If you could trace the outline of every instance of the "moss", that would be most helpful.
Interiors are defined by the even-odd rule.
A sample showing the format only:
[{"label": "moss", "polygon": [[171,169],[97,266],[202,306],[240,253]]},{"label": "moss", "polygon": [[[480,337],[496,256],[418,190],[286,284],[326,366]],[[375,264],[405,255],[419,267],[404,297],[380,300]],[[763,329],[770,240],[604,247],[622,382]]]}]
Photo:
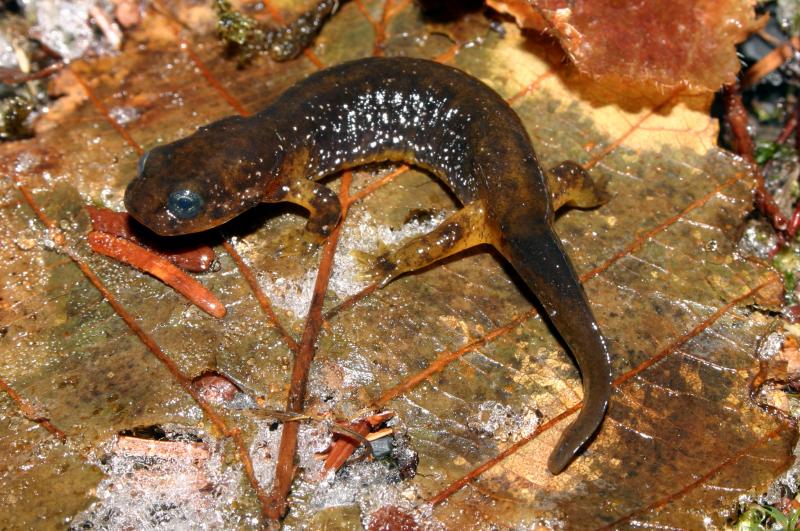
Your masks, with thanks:
[{"label": "moss", "polygon": [[267,32],[260,28],[255,20],[235,10],[227,0],[216,0],[214,6],[218,16],[217,29],[218,36],[226,45],[229,55],[236,58],[240,67],[245,65],[252,61],[253,57],[265,49],[268,41]]},{"label": "moss", "polygon": [[767,530],[779,529],[785,531],[798,531],[798,520],[800,517],[800,509],[792,508],[785,513],[770,505],[762,505],[754,503],[747,507],[745,511],[740,514],[739,517],[731,528],[737,531],[744,531]]},{"label": "moss", "polygon": [[336,0],[320,0],[313,8],[299,16],[295,21],[281,28],[267,28],[262,26],[255,20],[235,10],[228,0],[215,0],[214,6],[218,16],[217,31],[220,38],[226,45],[229,55],[237,59],[239,67],[246,66],[258,53],[267,52],[274,61],[286,61],[296,57],[309,46],[326,20],[333,12],[338,4]]},{"label": "moss", "polygon": [[787,160],[794,156],[795,152],[794,148],[787,144],[780,144],[774,141],[761,141],[757,143],[755,150],[755,157],[758,164],[763,166],[767,162],[777,157],[778,159]]}]

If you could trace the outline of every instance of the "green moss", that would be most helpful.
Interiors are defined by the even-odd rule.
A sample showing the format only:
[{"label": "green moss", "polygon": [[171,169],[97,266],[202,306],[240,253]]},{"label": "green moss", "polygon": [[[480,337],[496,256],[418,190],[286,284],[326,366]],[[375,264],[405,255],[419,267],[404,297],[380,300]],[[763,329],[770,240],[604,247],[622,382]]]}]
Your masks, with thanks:
[{"label": "green moss", "polygon": [[773,141],[761,141],[757,143],[755,150],[755,155],[756,161],[759,165],[763,165],[774,158],[787,159],[793,156],[795,152],[794,148],[786,144],[779,144]]},{"label": "green moss", "polygon": [[777,253],[773,259],[773,265],[784,277],[785,290],[788,304],[793,304],[794,290],[797,284],[797,275],[800,270],[800,257],[795,246],[789,246],[782,249]]},{"label": "green moss", "polygon": [[243,66],[249,63],[255,55],[264,50],[268,44],[268,37],[267,32],[260,28],[257,21],[235,10],[227,0],[216,0],[214,6],[218,16],[217,29],[218,36],[226,45],[229,54],[237,59],[239,66]]},{"label": "green moss", "polygon": [[229,54],[237,58],[240,67],[249,63],[257,53],[267,52],[274,61],[286,61],[296,57],[309,46],[327,19],[339,3],[335,0],[321,0],[312,8],[287,25],[281,28],[270,28],[261,26],[257,21],[233,9],[228,0],[215,0],[215,7],[218,17],[217,31],[219,36],[226,44]]},{"label": "green moss", "polygon": [[798,520],[800,517],[800,510],[794,509],[787,514],[770,505],[762,505],[753,503],[739,517],[732,528],[738,531],[771,530],[794,531],[798,531]]},{"label": "green moss", "polygon": [[784,274],[784,278],[785,288],[787,292],[793,292],[796,285],[796,280],[793,272],[789,271]]}]

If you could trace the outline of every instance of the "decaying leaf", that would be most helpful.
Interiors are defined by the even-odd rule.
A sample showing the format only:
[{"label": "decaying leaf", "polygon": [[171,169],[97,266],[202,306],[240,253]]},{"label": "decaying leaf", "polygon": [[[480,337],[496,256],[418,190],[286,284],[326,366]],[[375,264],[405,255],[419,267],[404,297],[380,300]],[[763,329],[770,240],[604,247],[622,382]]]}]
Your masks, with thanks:
[{"label": "decaying leaf", "polygon": [[589,75],[669,88],[686,86],[704,91],[715,91],[723,84],[733,82],[739,69],[739,62],[734,45],[742,40],[757,27],[753,0],[708,0],[650,1],[633,3],[614,0],[487,0],[487,4],[501,12],[511,14],[520,26],[553,34],[579,70]]},{"label": "decaying leaf", "polygon": [[[308,52],[295,61],[277,64],[262,56],[243,71],[226,58],[214,32],[210,7],[176,1],[151,3],[117,56],[74,62],[67,67],[89,96],[32,139],[0,146],[0,256],[0,388],[0,520],[21,527],[156,525],[146,518],[172,518],[169,525],[192,527],[197,514],[210,515],[224,527],[249,527],[263,521],[284,431],[299,430],[300,447],[286,527],[334,521],[379,528],[386,522],[469,528],[532,527],[543,521],[582,529],[611,525],[696,528],[723,521],[742,495],[760,492],[789,465],[796,436],[793,426],[763,411],[749,399],[749,382],[758,369],[758,341],[774,329],[774,317],[753,307],[754,301],[782,281],[767,265],[735,255],[733,242],[752,201],[751,168],[715,145],[716,129],[706,96],[632,94],[579,75],[549,42],[529,39],[508,23],[500,33],[477,16],[458,21],[456,45],[406,0],[344,2]],[[186,136],[200,125],[230,114],[257,112],[288,86],[319,68],[374,53],[428,57],[448,62],[484,80],[510,102],[528,129],[544,167],[575,159],[595,177],[608,177],[612,200],[596,210],[563,212],[555,226],[580,275],[596,316],[612,347],[615,391],[604,426],[586,452],[558,477],[546,472],[545,461],[559,434],[580,407],[581,381],[575,365],[514,275],[493,254],[477,250],[353,299],[365,286],[352,251],[372,252],[431,229],[457,205],[429,175],[411,168],[365,168],[327,182],[345,198],[347,213],[336,244],[314,250],[297,244],[306,221],[302,214],[280,205],[261,206],[208,238],[218,245],[219,269],[197,275],[229,310],[224,320],[207,316],[157,280],[89,250],[87,203],[121,210],[122,195],[143,150]],[[161,489],[156,512],[142,511],[141,498],[110,495],[110,479],[126,470],[102,457],[117,436],[143,427],[177,425],[196,433],[210,453],[197,505]],[[403,475],[393,460],[348,462],[333,476],[313,457],[331,444],[324,422],[281,423],[267,413],[284,408],[295,356],[304,348],[316,349],[306,403],[310,418],[362,418],[365,410],[390,409],[403,430],[417,473]],[[252,400],[211,401],[193,380],[205,374],[221,374]],[[258,15],[288,19],[306,7],[284,0]],[[313,334],[303,334],[309,309],[321,319]],[[323,252],[334,261],[330,279],[319,266]],[[63,444],[43,421],[67,435]]]}]

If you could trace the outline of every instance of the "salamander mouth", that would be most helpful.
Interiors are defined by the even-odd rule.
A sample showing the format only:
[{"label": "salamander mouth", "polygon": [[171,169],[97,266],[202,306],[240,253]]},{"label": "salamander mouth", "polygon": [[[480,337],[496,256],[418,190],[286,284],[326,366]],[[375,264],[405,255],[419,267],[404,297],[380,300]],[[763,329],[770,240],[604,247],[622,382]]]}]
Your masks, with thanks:
[{"label": "salamander mouth", "polygon": [[205,232],[214,229],[236,217],[239,212],[230,212],[212,219],[207,212],[202,213],[193,219],[182,219],[171,212],[168,204],[162,204],[155,211],[141,210],[133,204],[126,210],[139,223],[159,236],[172,237]]}]

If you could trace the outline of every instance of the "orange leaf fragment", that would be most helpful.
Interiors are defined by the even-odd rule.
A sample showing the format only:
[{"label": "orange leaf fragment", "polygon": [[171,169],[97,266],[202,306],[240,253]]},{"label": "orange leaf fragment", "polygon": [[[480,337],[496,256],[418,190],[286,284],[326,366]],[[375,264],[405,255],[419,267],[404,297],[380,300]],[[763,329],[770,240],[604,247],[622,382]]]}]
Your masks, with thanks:
[{"label": "orange leaf fragment", "polygon": [[[337,434],[334,438],[335,441],[325,461],[324,466],[324,470],[338,470],[356,450],[361,444],[361,442],[353,439],[344,434]],[[394,412],[384,412],[370,416],[354,422],[349,425],[348,429],[368,439],[367,435],[394,416]]]},{"label": "orange leaf fragment", "polygon": [[88,237],[89,245],[94,251],[130,265],[157,278],[177,291],[198,307],[213,317],[221,318],[225,316],[226,310],[218,298],[200,283],[183,271],[155,253],[130,241],[97,231],[91,231]]},{"label": "orange leaf fragment", "polygon": [[193,272],[204,272],[210,268],[216,255],[209,245],[191,243],[187,246],[185,238],[177,247],[166,248],[166,240],[170,240],[170,244],[176,242],[176,238],[162,238],[157,236],[144,227],[140,225],[128,214],[124,212],[116,212],[106,208],[87,206],[86,209],[90,216],[94,230],[130,240],[161,255],[177,266],[185,270]]},{"label": "orange leaf fragment", "polygon": [[634,3],[617,0],[533,0],[529,3],[518,0],[487,0],[488,4],[499,11],[512,14],[520,26],[552,33],[580,71],[588,75],[633,80],[666,88],[687,86],[693,89],[715,91],[723,84],[733,82],[740,66],[734,45],[758,27],[752,0],[656,0]]},{"label": "orange leaf fragment", "polygon": [[[324,466],[324,470],[338,470],[354,452],[361,443],[345,436],[338,436],[334,444],[325,461]],[[352,431],[362,436],[366,436],[370,432],[370,427],[367,422],[362,420],[351,424],[347,427]]]}]

